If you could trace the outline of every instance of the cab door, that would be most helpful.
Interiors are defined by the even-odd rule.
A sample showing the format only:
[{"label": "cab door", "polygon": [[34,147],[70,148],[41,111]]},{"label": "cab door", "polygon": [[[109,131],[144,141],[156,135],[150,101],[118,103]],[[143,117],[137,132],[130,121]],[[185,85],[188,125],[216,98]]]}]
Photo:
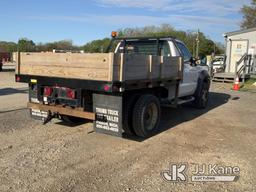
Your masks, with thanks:
[{"label": "cab door", "polygon": [[180,41],[176,41],[176,45],[180,53],[184,60],[184,65],[183,80],[181,84],[180,83],[179,96],[180,97],[192,95],[193,95],[196,90],[197,86],[198,72],[198,67],[194,66],[192,66],[191,60],[192,56],[190,52],[186,46],[181,42]]}]

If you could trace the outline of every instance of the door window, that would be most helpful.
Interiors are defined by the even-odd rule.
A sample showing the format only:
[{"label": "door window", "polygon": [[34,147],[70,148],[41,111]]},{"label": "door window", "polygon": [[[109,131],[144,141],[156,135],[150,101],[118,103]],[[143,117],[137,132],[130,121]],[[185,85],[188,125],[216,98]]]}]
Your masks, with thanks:
[{"label": "door window", "polygon": [[192,56],[190,52],[184,44],[179,42],[176,42],[179,49],[183,57],[185,62],[191,61],[190,60]]}]

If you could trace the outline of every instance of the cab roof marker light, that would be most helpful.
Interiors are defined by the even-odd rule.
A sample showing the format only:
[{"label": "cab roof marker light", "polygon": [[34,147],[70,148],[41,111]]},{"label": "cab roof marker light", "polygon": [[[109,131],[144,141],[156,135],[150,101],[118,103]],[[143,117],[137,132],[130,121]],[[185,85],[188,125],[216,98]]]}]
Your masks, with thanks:
[{"label": "cab roof marker light", "polygon": [[118,36],[116,35],[119,34],[115,31],[112,31],[111,35],[113,39],[114,38]]}]

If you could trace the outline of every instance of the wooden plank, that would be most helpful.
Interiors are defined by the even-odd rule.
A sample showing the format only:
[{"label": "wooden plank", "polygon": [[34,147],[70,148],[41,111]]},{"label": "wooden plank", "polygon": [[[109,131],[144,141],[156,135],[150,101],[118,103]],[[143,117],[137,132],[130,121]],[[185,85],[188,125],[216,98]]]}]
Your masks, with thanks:
[{"label": "wooden plank", "polygon": [[122,52],[120,55],[120,80],[119,78],[120,82],[126,81],[125,80],[125,75],[124,77],[125,73],[125,69],[124,67],[126,64],[124,62],[124,55]]},{"label": "wooden plank", "polygon": [[74,78],[80,79],[99,80],[107,81],[111,78],[109,75],[110,71],[109,70],[111,63],[110,59],[112,58],[111,54],[90,54],[52,53],[21,53],[21,66],[20,73],[26,75],[50,76],[51,77]]},{"label": "wooden plank", "polygon": [[98,69],[78,68],[68,68],[64,67],[48,66],[49,67],[41,66],[37,66],[29,65],[31,66],[26,65],[28,66],[22,66],[21,69],[20,73],[24,75],[46,76],[52,77],[71,78],[81,79],[96,80],[108,81],[108,73],[109,73],[108,69]]},{"label": "wooden plank", "polygon": [[161,67],[160,60],[160,56],[152,56],[152,68],[151,73],[152,79],[159,79],[161,75]]},{"label": "wooden plank", "polygon": [[149,71],[149,60],[148,62],[149,56],[147,55],[132,54],[128,54],[126,55],[125,56],[125,67],[126,65],[125,73],[126,77],[125,80],[130,80],[148,79]]},{"label": "wooden plank", "polygon": [[80,110],[67,108],[60,106],[55,106],[47,105],[32,103],[28,103],[27,106],[28,108],[33,109],[44,111],[49,111],[59,113],[63,115],[67,115],[77,117],[93,120],[95,120],[95,113],[82,111]]},{"label": "wooden plank", "polygon": [[181,57],[164,57],[164,61],[163,74],[164,78],[168,78],[174,76],[179,76],[179,68],[178,70],[179,64],[178,66],[179,62],[179,58]]},{"label": "wooden plank", "polygon": [[108,81],[113,81],[113,80],[114,74],[113,76],[114,68],[114,53],[110,53],[109,56],[109,68]]},{"label": "wooden plank", "polygon": [[115,66],[114,64],[113,75],[113,81],[119,81],[120,79],[120,66]]},{"label": "wooden plank", "polygon": [[89,68],[108,68],[109,66],[109,54],[89,54],[69,53],[21,53],[21,59],[22,65],[30,64],[37,65],[53,66],[53,65],[57,66],[68,67],[72,66],[77,67],[83,67],[85,66]]},{"label": "wooden plank", "polygon": [[135,68],[131,68],[127,69],[125,73],[126,75],[125,81],[126,80],[133,80],[148,79],[148,67],[144,66],[140,67],[137,67],[136,70],[138,71],[135,71]]},{"label": "wooden plank", "polygon": [[20,52],[17,52],[16,58],[17,57],[16,59],[17,65],[15,69],[16,74],[20,74],[21,60],[20,56]]}]

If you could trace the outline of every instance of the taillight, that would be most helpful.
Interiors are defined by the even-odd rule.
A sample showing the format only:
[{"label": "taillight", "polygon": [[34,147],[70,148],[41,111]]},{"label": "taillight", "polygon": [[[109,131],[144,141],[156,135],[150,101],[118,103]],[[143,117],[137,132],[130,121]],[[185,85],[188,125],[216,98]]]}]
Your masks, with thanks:
[{"label": "taillight", "polygon": [[16,82],[20,82],[20,80],[21,80],[19,76],[16,76]]},{"label": "taillight", "polygon": [[103,91],[109,92],[107,91],[111,91],[111,85],[104,85],[103,89],[105,90]]},{"label": "taillight", "polygon": [[74,90],[68,88],[66,91],[67,97],[71,99],[75,99],[76,95]]},{"label": "taillight", "polygon": [[119,92],[119,90],[120,86],[116,85],[108,84],[106,84],[104,85],[99,88],[101,91],[110,92]]},{"label": "taillight", "polygon": [[50,87],[44,87],[44,96],[51,96],[51,95],[53,91],[54,90]]}]

